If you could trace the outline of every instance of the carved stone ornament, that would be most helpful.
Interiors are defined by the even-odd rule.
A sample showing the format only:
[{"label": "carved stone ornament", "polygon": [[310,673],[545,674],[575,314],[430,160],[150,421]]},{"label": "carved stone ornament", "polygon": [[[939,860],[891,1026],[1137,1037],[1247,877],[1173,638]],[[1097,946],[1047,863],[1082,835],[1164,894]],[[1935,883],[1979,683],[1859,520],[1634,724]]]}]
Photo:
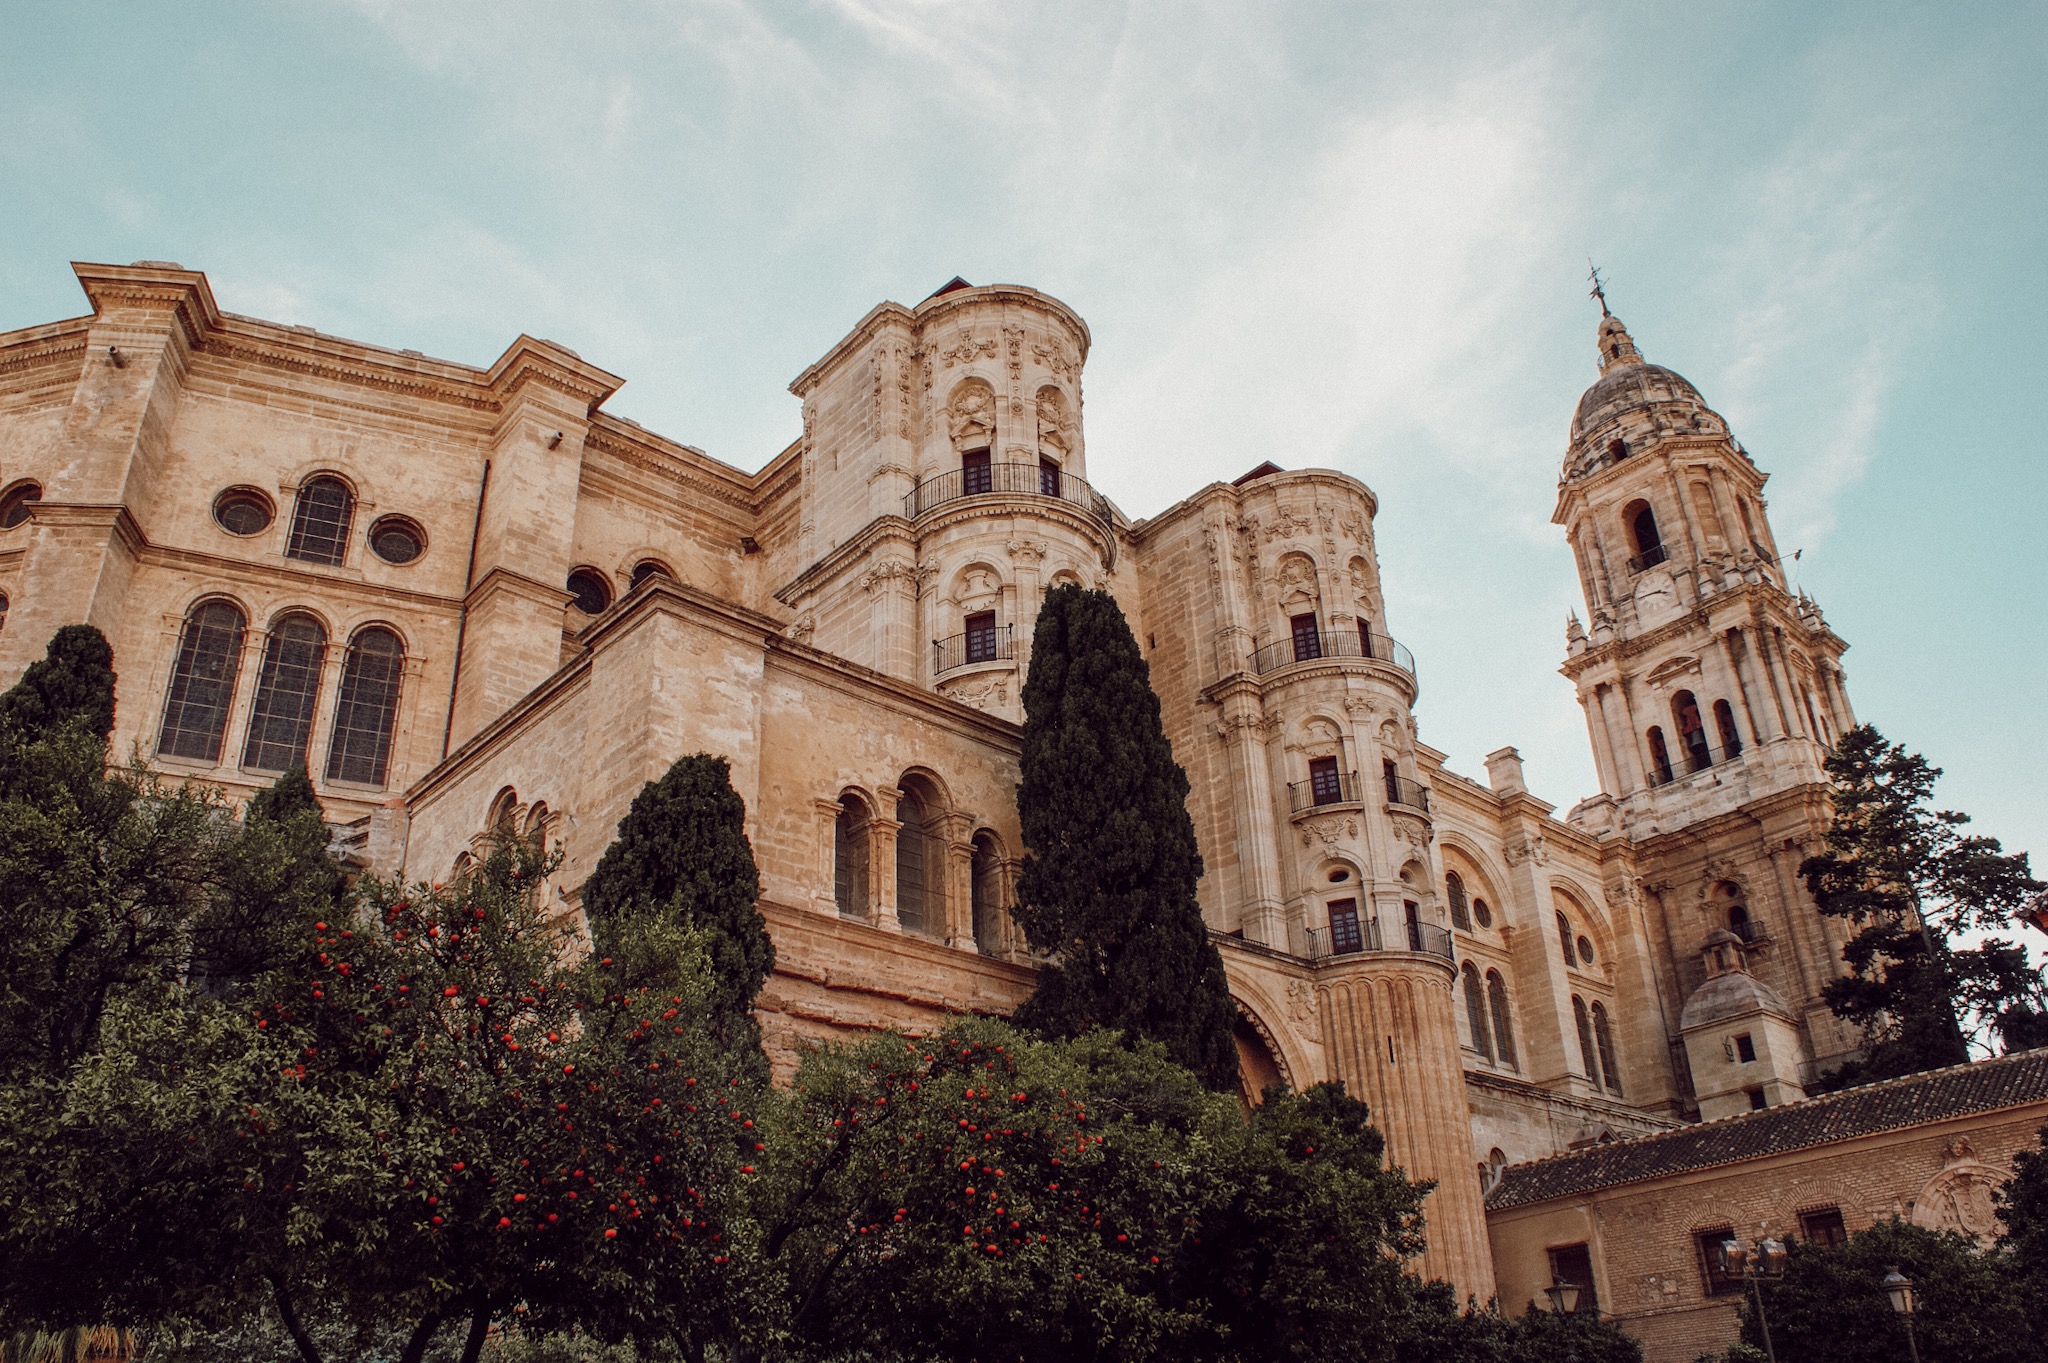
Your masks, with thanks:
[{"label": "carved stone ornament", "polygon": [[1027,539],[1011,539],[1006,544],[1006,549],[1013,560],[1022,563],[1039,563],[1047,556],[1048,548],[1045,542]]},{"label": "carved stone ornament", "polygon": [[800,643],[808,643],[815,631],[816,625],[815,615],[807,612],[789,625],[785,631],[787,638]]},{"label": "carved stone ornament", "polygon": [[1009,678],[1005,676],[991,676],[942,687],[942,693],[951,699],[985,711],[1008,705]]},{"label": "carved stone ornament", "polygon": [[1350,695],[1345,697],[1343,703],[1346,713],[1358,724],[1368,723],[1377,711],[1373,701],[1365,696]]},{"label": "carved stone ornament", "polygon": [[1320,1040],[1318,1003],[1313,985],[1307,980],[1296,979],[1289,982],[1286,990],[1289,1014],[1295,1025],[1310,1040]]},{"label": "carved stone ornament", "polygon": [[1970,1161],[1953,1164],[1929,1181],[1913,1199],[1912,1223],[1935,1231],[1952,1231],[1985,1242],[1997,1233],[1997,1210],[1993,1193],[2004,1180],[1996,1171],[1981,1163]]},{"label": "carved stone ornament", "polygon": [[1533,861],[1537,866],[1546,865],[1549,859],[1547,845],[1543,836],[1535,836],[1518,838],[1504,846],[1504,856],[1510,867]]},{"label": "carved stone ornament", "polygon": [[907,561],[889,560],[878,564],[862,577],[861,581],[864,589],[872,594],[887,585],[900,582],[913,583],[917,573],[916,567]]},{"label": "carved stone ornament", "polygon": [[1057,389],[1048,387],[1039,391],[1037,403],[1037,418],[1039,449],[1063,460],[1071,453],[1073,422],[1067,411],[1064,399]]},{"label": "carved stone ornament", "polygon": [[1279,518],[1272,524],[1263,527],[1263,537],[1268,543],[1283,536],[1304,536],[1314,531],[1314,523],[1309,517],[1297,511],[1283,509],[1278,512]]},{"label": "carved stone ornament", "polygon": [[994,437],[994,399],[992,391],[983,383],[971,380],[963,383],[950,400],[947,411],[949,436],[956,449],[988,448]]},{"label": "carved stone ornament", "polygon": [[1318,839],[1324,846],[1334,846],[1340,838],[1354,838],[1358,835],[1356,818],[1327,816],[1305,820],[1301,827],[1301,842],[1304,847],[1312,846]]},{"label": "carved stone ornament", "polygon": [[979,355],[993,355],[998,347],[994,339],[977,340],[971,332],[963,335],[957,343],[938,352],[946,368],[951,368],[955,363],[966,364],[971,362]]},{"label": "carved stone ornament", "polygon": [[1065,379],[1071,378],[1076,366],[1070,352],[1056,341],[1049,341],[1045,343],[1033,343],[1032,354],[1043,367]]},{"label": "carved stone ornament", "polygon": [[1695,656],[1686,655],[1673,658],[1659,665],[1647,675],[1646,680],[1652,684],[1663,684],[1689,672],[1696,673],[1700,671],[1700,662]]}]

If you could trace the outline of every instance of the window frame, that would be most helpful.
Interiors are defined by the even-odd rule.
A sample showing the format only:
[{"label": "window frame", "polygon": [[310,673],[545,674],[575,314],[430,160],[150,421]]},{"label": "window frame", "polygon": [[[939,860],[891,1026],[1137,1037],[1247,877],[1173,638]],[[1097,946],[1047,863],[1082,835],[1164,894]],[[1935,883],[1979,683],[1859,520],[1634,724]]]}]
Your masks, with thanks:
[{"label": "window frame", "polygon": [[[310,756],[331,641],[325,623],[308,611],[294,610],[280,614],[266,630],[256,686],[246,726],[240,766],[244,771],[283,772],[295,765],[311,768]],[[318,637],[310,659],[287,660],[283,650],[294,645],[284,633],[297,624],[309,627]],[[273,738],[268,731],[280,724],[299,728],[295,762],[275,766],[268,761],[274,750],[293,746]],[[283,692],[285,700],[296,698],[301,712],[298,716],[273,714],[279,707],[280,678],[289,667],[301,683],[310,678],[310,685]]]},{"label": "window frame", "polygon": [[[194,603],[188,609],[181,626],[157,737],[157,757],[218,766],[239,691],[239,673],[248,631],[248,615],[237,602],[216,595]],[[226,626],[206,624],[201,617],[219,609],[231,613],[235,621],[227,648],[212,656],[220,660],[216,676],[195,680],[195,665],[200,662],[199,651],[207,641],[201,630],[224,630]],[[205,752],[180,751],[175,745],[184,741],[186,734],[204,736],[207,730],[185,723],[187,711],[217,709],[218,720],[212,724],[210,741]],[[194,684],[218,689],[217,703],[191,700],[190,689]]]},{"label": "window frame", "polygon": [[[347,567],[352,536],[354,516],[359,508],[359,499],[354,488],[347,480],[332,472],[321,472],[304,479],[295,490],[293,511],[287,533],[284,556],[295,561],[333,567]],[[321,490],[330,487],[337,490],[341,499],[338,511],[327,521],[329,533],[315,534],[314,516],[322,509],[314,502]]]},{"label": "window frame", "polygon": [[[329,731],[325,781],[388,789],[392,754],[398,734],[408,653],[403,635],[389,625],[371,624],[355,629],[346,647]],[[355,750],[358,735],[376,734],[377,751],[373,758]],[[396,645],[394,652],[370,651],[369,642],[382,636]],[[386,670],[382,676],[364,676],[375,657]],[[377,727],[368,729],[355,721],[365,716],[378,717]],[[366,698],[361,693],[369,686],[382,687],[382,694]],[[369,776],[357,775],[364,767],[348,765],[368,761]]]}]

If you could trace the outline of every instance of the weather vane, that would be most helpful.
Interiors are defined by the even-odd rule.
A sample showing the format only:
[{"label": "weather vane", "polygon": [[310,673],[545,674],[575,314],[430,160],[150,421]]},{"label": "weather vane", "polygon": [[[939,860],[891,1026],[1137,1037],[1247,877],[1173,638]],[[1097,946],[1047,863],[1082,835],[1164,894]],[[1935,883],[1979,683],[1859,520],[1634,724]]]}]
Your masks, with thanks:
[{"label": "weather vane", "polygon": [[1590,293],[1600,304],[1604,316],[1611,316],[1604,293],[1604,284],[1597,267],[1589,258],[1589,277],[1593,283]]}]

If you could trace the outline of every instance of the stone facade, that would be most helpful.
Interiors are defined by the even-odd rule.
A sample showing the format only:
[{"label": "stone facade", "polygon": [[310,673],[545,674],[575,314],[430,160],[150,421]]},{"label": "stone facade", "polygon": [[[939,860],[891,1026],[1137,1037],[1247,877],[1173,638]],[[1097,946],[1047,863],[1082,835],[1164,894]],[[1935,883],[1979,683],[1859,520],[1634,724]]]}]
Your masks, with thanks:
[{"label": "stone facade", "polygon": [[1417,663],[1397,641],[1398,585],[1381,581],[1372,491],[1344,473],[1262,467],[1134,523],[1089,485],[1082,377],[1091,337],[1069,307],[1028,287],[951,285],[914,307],[883,303],[793,383],[804,434],[751,475],[602,410],[621,381],[556,344],[524,336],[482,370],[222,312],[200,272],[149,262],[75,266],[91,315],[0,336],[0,683],[12,681],[61,623],[90,620],[112,640],[121,676],[116,747],[246,796],[303,753],[327,810],[364,864],[429,880],[451,875],[490,827],[541,829],[566,857],[547,894],[564,916],[635,792],[685,752],[721,753],[744,800],[779,960],[760,1007],[779,1070],[810,1040],[1012,1007],[1030,988],[1030,964],[1006,911],[1023,852],[1014,805],[1020,696],[1036,611],[1049,585],[1071,580],[1116,594],[1149,661],[1207,865],[1200,902],[1227,960],[1248,1087],[1341,1078],[1370,1101],[1403,1168],[1434,1181],[1425,1269],[1484,1299],[1495,1287],[1481,1194],[1500,1169],[1589,1141],[1653,1132],[1699,1115],[1681,1018],[1710,933],[1731,930],[1775,999],[1768,1094],[1782,1097],[1849,1042],[1817,1002],[1839,948],[1792,875],[1825,822],[1824,748],[1851,719],[1835,639],[1810,601],[1784,590],[1754,465],[1684,379],[1643,362],[1617,319],[1601,323],[1601,376],[1574,420],[1557,510],[1583,573],[1592,629],[1572,621],[1566,667],[1586,707],[1603,790],[1562,818],[1527,789],[1513,748],[1490,756],[1484,781],[1453,773],[1416,733]]}]

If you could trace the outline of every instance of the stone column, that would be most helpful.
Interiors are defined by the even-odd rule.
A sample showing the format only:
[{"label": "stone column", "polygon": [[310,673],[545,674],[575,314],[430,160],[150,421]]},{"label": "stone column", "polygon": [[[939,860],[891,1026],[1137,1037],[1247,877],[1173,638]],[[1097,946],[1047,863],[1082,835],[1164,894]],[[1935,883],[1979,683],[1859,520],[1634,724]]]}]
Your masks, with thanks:
[{"label": "stone column", "polygon": [[838,817],[844,811],[840,800],[813,800],[813,807],[816,820],[814,838],[820,853],[820,864],[809,897],[810,906],[819,913],[836,916],[838,912],[836,893],[836,830]]},{"label": "stone column", "polygon": [[1284,950],[1290,948],[1277,867],[1278,832],[1274,812],[1260,701],[1255,684],[1231,687],[1222,698],[1223,718],[1218,732],[1228,748],[1232,779],[1232,801],[1238,835],[1235,848],[1240,866],[1241,926],[1247,938]]},{"label": "stone column", "polygon": [[946,863],[944,879],[945,917],[943,939],[949,947],[976,950],[972,916],[973,819],[964,813],[948,813],[940,819],[946,839]]},{"label": "stone column", "polygon": [[1759,706],[1752,700],[1753,680],[1745,675],[1742,656],[1736,652],[1736,642],[1743,638],[1738,628],[1719,634],[1718,640],[1736,685],[1738,698],[1749,726],[1752,740],[1760,746],[1767,741],[1765,728],[1759,718]]},{"label": "stone column", "polygon": [[915,638],[917,568],[909,560],[890,558],[877,563],[862,577],[862,585],[871,597],[871,624],[870,654],[875,669],[911,683],[923,683],[925,674]]},{"label": "stone column", "polygon": [[1042,604],[1041,565],[1047,553],[1047,546],[1043,541],[1024,538],[1012,538],[1005,544],[1013,567],[1015,599],[1015,626],[1014,641],[1017,684],[1019,693],[1018,712],[1022,713],[1021,690],[1028,677],[1036,617]]},{"label": "stone column", "polygon": [[[870,821],[870,921],[876,926],[892,931],[901,931],[897,911],[896,859],[897,837],[904,824],[900,820],[882,815],[878,809]],[[878,787],[876,793],[879,798],[889,802],[892,811],[898,807],[905,794],[900,788]]]}]

